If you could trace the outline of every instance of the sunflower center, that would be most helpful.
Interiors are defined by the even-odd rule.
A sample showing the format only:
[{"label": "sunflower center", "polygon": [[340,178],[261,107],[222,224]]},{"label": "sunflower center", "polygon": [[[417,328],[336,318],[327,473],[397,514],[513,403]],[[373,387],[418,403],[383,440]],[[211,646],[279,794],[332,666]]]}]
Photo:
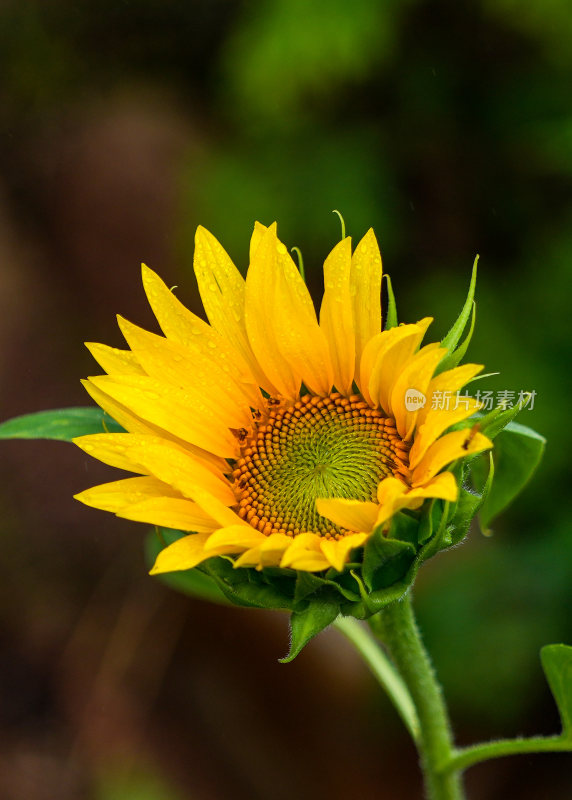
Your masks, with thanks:
[{"label": "sunflower center", "polygon": [[268,402],[268,411],[261,422],[256,424],[252,436],[243,441],[241,458],[237,462],[233,473],[239,506],[239,515],[264,534],[283,533],[294,536],[304,532],[313,532],[329,538],[338,538],[347,533],[316,512],[316,499],[321,498],[342,498],[364,501],[375,501],[377,486],[383,478],[393,474],[407,459],[407,447],[396,432],[394,420],[373,409],[358,394],[347,398],[336,393],[324,398],[306,395],[292,405],[284,407],[271,398]]}]

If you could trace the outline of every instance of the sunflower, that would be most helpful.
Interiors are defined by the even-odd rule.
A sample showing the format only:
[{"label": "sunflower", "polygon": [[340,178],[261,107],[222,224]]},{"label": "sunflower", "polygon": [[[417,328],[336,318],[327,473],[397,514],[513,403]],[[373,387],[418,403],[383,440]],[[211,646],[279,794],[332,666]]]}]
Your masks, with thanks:
[{"label": "sunflower", "polygon": [[[153,271],[143,265],[144,290],[164,335],[153,334],[119,317],[128,351],[90,343],[86,344],[106,374],[83,382],[91,397],[125,429],[125,433],[100,433],[73,440],[89,455],[136,476],[100,485],[76,495],[81,502],[125,518],[189,532],[161,551],[151,572],[187,570],[214,556],[231,556],[235,567],[273,567],[315,572],[332,568],[342,572],[354,549],[362,547],[375,530],[387,530],[395,513],[417,509],[432,498],[454,502],[459,492],[452,463],[493,446],[476,428],[447,430],[471,416],[479,406],[469,398],[455,408],[441,408],[429,398],[457,392],[483,368],[472,363],[439,372],[439,366],[449,351],[437,343],[420,346],[432,318],[382,330],[381,295],[382,262],[375,235],[370,229],[353,251],[349,236],[338,243],[324,262],[324,294],[318,319],[306,284],[275,229],[256,223],[250,245],[250,263],[245,280],[217,240],[201,226],[196,232],[194,267],[208,323],[189,311]],[[406,395],[430,399],[423,403],[406,403]]]}]

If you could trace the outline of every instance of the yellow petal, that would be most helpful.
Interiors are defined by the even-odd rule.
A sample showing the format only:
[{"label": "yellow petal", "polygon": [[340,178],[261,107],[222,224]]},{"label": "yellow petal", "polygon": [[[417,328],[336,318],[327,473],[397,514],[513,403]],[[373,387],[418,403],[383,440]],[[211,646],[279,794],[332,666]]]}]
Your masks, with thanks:
[{"label": "yellow petal", "polygon": [[249,263],[252,262],[257,249],[264,235],[267,230],[267,226],[264,225],[257,221],[256,220],[250,242],[249,253]]},{"label": "yellow petal", "polygon": [[89,381],[81,381],[86,390],[99,406],[104,410],[130,433],[154,436],[171,441],[186,449],[198,460],[213,471],[219,473],[228,470],[228,462],[224,459],[198,447],[194,446],[151,424],[142,420],[122,405],[114,400]]},{"label": "yellow petal", "polygon": [[[446,408],[430,410],[425,416],[425,421],[419,426],[418,418],[418,426],[409,455],[409,467],[414,470],[429,447],[447,428],[469,417],[483,405],[471,398],[454,409],[454,400],[451,409]],[[431,403],[431,395],[428,391],[427,398],[427,403]]]},{"label": "yellow petal", "polygon": [[235,458],[238,454],[238,442],[228,428],[229,419],[224,417],[223,413],[216,403],[206,398],[198,391],[183,391],[155,379],[144,376],[98,376],[89,379],[91,383],[144,420],[192,444],[205,449],[224,458]]},{"label": "yellow petal", "polygon": [[[443,407],[448,397],[445,393],[451,393],[451,401],[454,407],[455,399],[453,395],[477,374],[482,370],[483,366],[476,364],[465,364],[443,372],[432,379],[427,390],[427,403],[424,408],[420,410],[417,422],[418,427],[424,424],[427,417],[432,413],[434,404],[438,407],[440,403]],[[447,407],[451,408],[450,403]]]},{"label": "yellow petal", "polygon": [[136,434],[92,434],[72,439],[73,443],[89,455],[111,466],[128,471],[143,474],[147,473],[146,468],[133,459],[132,455],[128,454],[127,441],[131,436],[136,436]]},{"label": "yellow petal", "polygon": [[319,514],[345,529],[360,532],[367,532],[371,531],[375,523],[378,507],[376,503],[336,498],[316,499],[316,507]]},{"label": "yellow petal", "polygon": [[322,537],[312,533],[303,533],[293,538],[292,543],[289,548],[285,551],[280,564],[281,568],[287,568],[298,569],[304,571],[317,571],[329,568],[329,562],[321,548]]},{"label": "yellow petal", "polygon": [[333,371],[328,343],[324,332],[318,324],[313,303],[305,283],[283,243],[276,239],[277,263],[277,280],[274,288],[272,320],[276,342],[282,354],[294,372],[312,392],[323,396],[329,394],[333,383]]},{"label": "yellow petal", "polygon": [[276,533],[269,536],[264,536],[264,541],[254,547],[247,550],[237,558],[234,564],[235,568],[248,566],[260,569],[273,566],[278,567],[280,563],[285,550],[289,548],[292,542],[292,538],[284,534]]},{"label": "yellow petal", "polygon": [[419,411],[420,405],[413,404],[412,408],[407,407],[414,394],[415,399],[425,397],[425,403],[427,403],[426,395],[427,389],[434,372],[442,358],[447,352],[445,348],[441,348],[435,345],[428,345],[412,357],[410,361],[401,372],[395,381],[391,392],[389,413],[394,417],[398,432],[405,441],[410,439],[414,429]]},{"label": "yellow petal", "polygon": [[380,405],[389,414],[391,392],[395,381],[419,345],[433,318],[425,318],[415,324],[399,326],[383,332],[372,339],[365,349],[360,370],[360,384],[362,393],[369,398],[370,404],[376,406]]},{"label": "yellow petal", "polygon": [[205,546],[205,550],[209,551],[217,549],[221,547],[229,548],[228,552],[234,552],[238,553],[257,545],[261,544],[266,537],[259,531],[250,526],[238,525],[233,525],[219,529],[215,533],[214,532]]},{"label": "yellow petal", "polygon": [[359,367],[363,351],[368,341],[381,331],[381,296],[382,262],[378,244],[373,229],[370,229],[358,244],[352,257],[350,281],[353,300],[353,315],[355,330],[355,374],[359,376]]},{"label": "yellow petal", "polygon": [[351,253],[351,238],[347,237],[337,244],[328,256],[324,264],[324,294],[320,312],[320,325],[327,338],[333,371],[333,384],[340,393],[347,395],[351,394],[355,368],[355,334],[350,287]]},{"label": "yellow petal", "polygon": [[114,400],[88,380],[82,380],[81,382],[85,389],[95,402],[126,430],[132,433],[150,434],[154,431],[150,426],[122,405]]},{"label": "yellow petal", "polygon": [[366,533],[356,533],[358,534],[348,535],[338,540],[331,540],[323,539],[321,543],[321,549],[328,560],[329,564],[335,568],[339,572],[343,571],[345,565],[348,561],[351,550],[362,545],[368,537]]},{"label": "yellow petal", "polygon": [[296,375],[278,348],[274,331],[274,296],[278,279],[276,225],[274,224],[265,231],[255,252],[246,276],[245,307],[245,322],[250,345],[261,368],[274,388],[271,394],[277,393],[292,399],[297,397],[302,379]]},{"label": "yellow petal", "polygon": [[178,490],[183,495],[202,505],[195,495],[197,491],[204,490],[226,505],[233,505],[236,501],[232,490],[226,478],[221,474],[217,475],[202,464],[188,452],[167,441],[151,437],[140,437],[119,434],[115,435],[130,441],[117,444],[125,448],[127,456],[144,467],[145,471]]},{"label": "yellow petal", "polygon": [[117,512],[117,516],[126,519],[183,531],[204,532],[213,532],[219,525],[195,503],[182,498],[158,497],[148,499],[139,503],[124,508]]},{"label": "yellow petal", "polygon": [[165,335],[169,338],[191,349],[200,348],[224,369],[231,370],[238,380],[253,381],[253,376],[237,349],[213,328],[185,307],[154,271],[142,264],[143,285],[150,305]]},{"label": "yellow petal", "polygon": [[122,318],[118,317],[119,326],[129,345],[144,368],[149,377],[169,383],[184,391],[199,392],[204,397],[216,398],[215,403],[230,426],[237,428],[250,425],[252,421],[250,406],[258,407],[262,398],[253,383],[249,392],[243,392],[244,383],[239,383],[227,372],[222,370],[212,358],[197,348],[194,352],[178,343],[144,330]]},{"label": "yellow petal", "polygon": [[488,438],[473,428],[451,432],[446,434],[431,445],[422,459],[413,471],[412,476],[412,482],[414,486],[424,485],[429,479],[435,475],[445,466],[455,460],[490,448],[494,445]]},{"label": "yellow petal", "polygon": [[224,249],[213,235],[200,225],[196,231],[195,242],[194,267],[203,305],[210,323],[226,340],[233,343],[250,369],[258,384],[268,391],[272,390],[253,353],[248,339],[244,317],[245,299],[245,283],[244,279]]},{"label": "yellow petal", "polygon": [[406,496],[414,500],[421,498],[433,498],[442,499],[451,502],[456,502],[458,495],[458,486],[454,475],[450,472],[443,472],[436,476],[423,486],[411,489]]},{"label": "yellow petal", "polygon": [[188,452],[168,441],[157,437],[123,433],[117,434],[97,434],[80,437],[73,440],[84,451],[107,464],[136,473],[152,475],[177,490],[186,497],[195,500],[194,493],[198,490],[206,491],[217,497],[220,502],[232,505],[235,501],[234,495],[228,482],[222,474],[217,475]]},{"label": "yellow petal", "polygon": [[165,497],[180,497],[180,493],[175,490],[170,486],[150,476],[144,476],[120,480],[96,486],[86,490],[74,496],[79,501],[91,507],[115,513],[124,508],[150,498]]},{"label": "yellow petal", "polygon": [[86,346],[94,358],[103,369],[107,373],[111,375],[118,374],[125,374],[144,375],[145,371],[133,353],[115,348],[102,344],[86,342]]},{"label": "yellow petal", "polygon": [[204,551],[204,545],[210,535],[209,533],[197,533],[182,537],[171,544],[160,552],[153,567],[150,571],[150,574],[156,574],[190,569],[212,556]]},{"label": "yellow petal", "polygon": [[446,472],[439,475],[422,487],[410,488],[394,478],[385,479],[378,488],[378,496],[380,504],[376,525],[381,525],[388,521],[396,513],[404,509],[415,509],[422,505],[425,499],[430,498],[442,499],[453,502],[457,499],[458,489],[456,481],[452,473]]},{"label": "yellow petal", "polygon": [[377,496],[379,504],[378,513],[375,526],[382,524],[391,518],[395,512],[400,498],[409,490],[408,486],[398,479],[394,477],[388,477],[381,481],[378,487]]}]

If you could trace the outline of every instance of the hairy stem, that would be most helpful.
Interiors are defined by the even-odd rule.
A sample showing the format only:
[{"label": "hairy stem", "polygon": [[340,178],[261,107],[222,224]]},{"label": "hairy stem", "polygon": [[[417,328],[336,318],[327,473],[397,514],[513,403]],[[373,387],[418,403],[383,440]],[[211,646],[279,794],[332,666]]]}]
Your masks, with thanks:
[{"label": "hairy stem", "polygon": [[414,618],[409,593],[401,601],[393,603],[368,620],[373,630],[388,647],[394,662],[409,691],[416,708],[420,726],[420,733],[417,744],[429,800],[463,800],[464,795],[459,772],[455,769],[439,771],[440,766],[450,763],[454,753],[450,722],[440,686],[437,681],[428,655],[423,644]]}]

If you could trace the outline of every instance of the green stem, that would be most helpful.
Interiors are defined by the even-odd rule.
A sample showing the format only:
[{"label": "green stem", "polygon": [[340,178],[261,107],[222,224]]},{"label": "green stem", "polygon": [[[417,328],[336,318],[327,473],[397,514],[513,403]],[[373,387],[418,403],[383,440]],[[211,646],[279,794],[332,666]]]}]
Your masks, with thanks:
[{"label": "green stem", "polygon": [[350,617],[338,617],[333,624],[354,646],[361,654],[379,683],[385,690],[397,710],[415,742],[419,741],[420,729],[418,716],[410,694],[399,674],[384,652],[362,624]]},{"label": "green stem", "polygon": [[388,647],[395,664],[406,684],[417,710],[420,726],[420,736],[417,744],[429,800],[464,800],[460,776],[457,770],[439,771],[440,766],[451,762],[453,755],[453,744],[450,722],[440,687],[436,679],[430,660],[421,640],[412,609],[410,596],[406,595],[402,600],[391,604],[369,620],[371,627]]},{"label": "green stem", "polygon": [[561,736],[520,738],[508,740],[498,740],[475,745],[457,750],[448,761],[442,764],[440,769],[443,774],[465,769],[480,762],[490,759],[514,754],[563,751],[572,751],[572,742]]}]

